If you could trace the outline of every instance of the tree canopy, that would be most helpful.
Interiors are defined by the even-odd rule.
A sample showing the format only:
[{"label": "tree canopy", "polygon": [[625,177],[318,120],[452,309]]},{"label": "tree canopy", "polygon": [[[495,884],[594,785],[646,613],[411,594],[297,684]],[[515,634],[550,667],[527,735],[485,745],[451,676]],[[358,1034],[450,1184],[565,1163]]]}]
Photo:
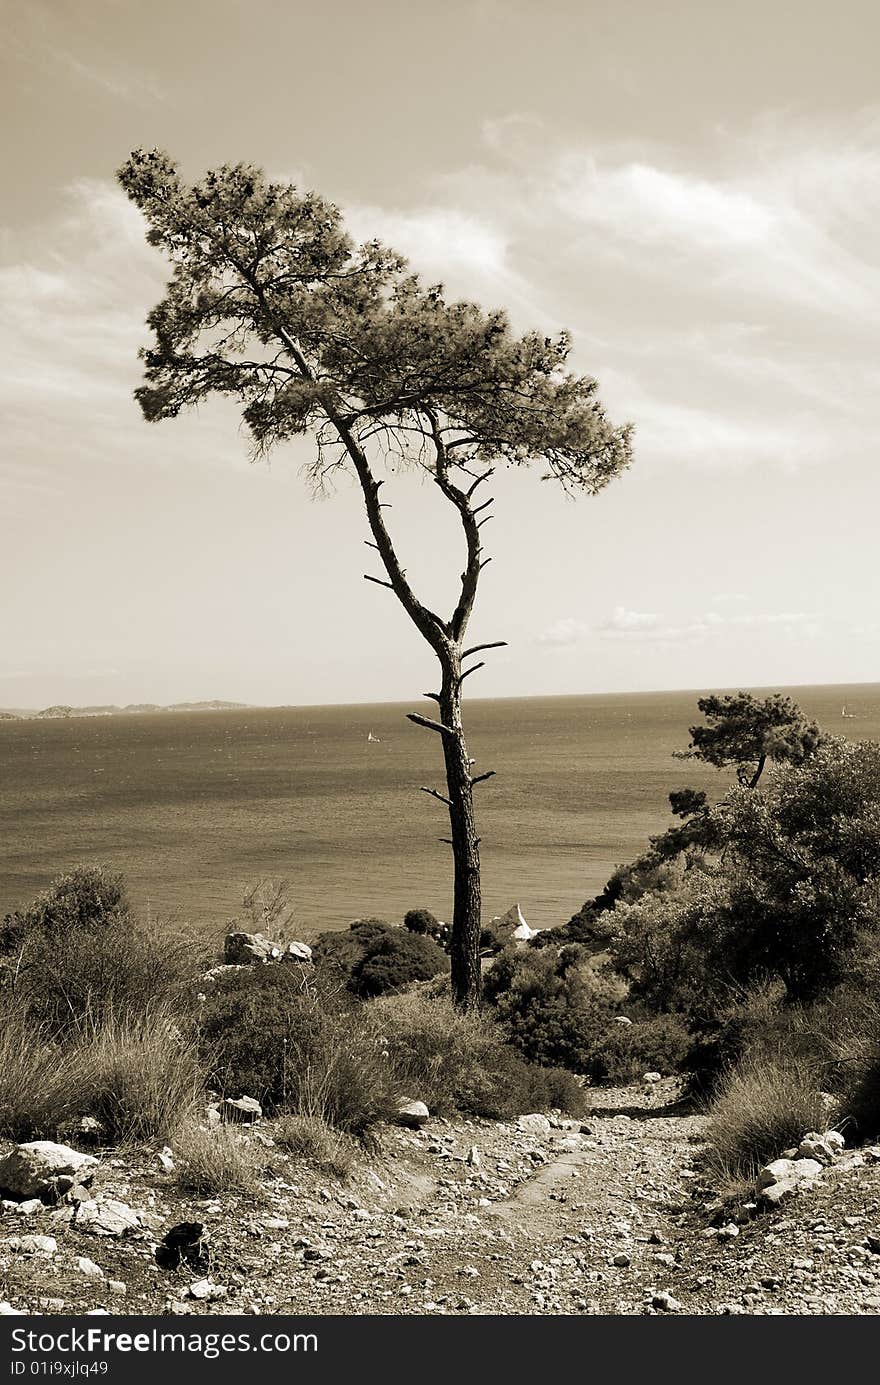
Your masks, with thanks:
[{"label": "tree canopy", "polygon": [[799,707],[789,698],[777,693],[762,699],[745,692],[726,695],[707,695],[698,700],[698,708],[708,724],[689,727],[691,741],[688,750],[677,753],[679,758],[694,758],[720,768],[735,764],[740,781],[752,788],[756,787],[767,760],[800,764],[818,749],[821,737],[818,724],[808,719]]}]

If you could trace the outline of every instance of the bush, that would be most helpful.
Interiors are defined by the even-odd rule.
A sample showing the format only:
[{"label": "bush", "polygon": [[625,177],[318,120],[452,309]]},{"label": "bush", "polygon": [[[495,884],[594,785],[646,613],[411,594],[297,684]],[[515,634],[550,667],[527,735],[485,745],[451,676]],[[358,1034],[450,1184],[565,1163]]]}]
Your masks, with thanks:
[{"label": "bush", "polygon": [[314,963],[325,976],[345,985],[352,994],[365,998],[401,989],[415,981],[428,980],[449,970],[450,963],[446,954],[428,934],[394,927],[381,920],[364,920],[353,923],[347,931],[319,935],[313,951]]},{"label": "bush", "polygon": [[388,996],[369,1002],[364,1015],[386,1046],[388,1065],[400,1093],[425,1101],[432,1113],[443,1115],[460,1114],[504,1119],[538,1109],[561,1108],[576,1116],[584,1111],[584,1093],[570,1074],[532,1066],[505,1043],[499,1028],[488,1017],[457,1012],[448,997],[422,986],[402,995]]},{"label": "bush", "polygon": [[389,1111],[393,1098],[386,1061],[358,1010],[341,1002],[340,996],[295,967],[267,966],[250,968],[218,978],[203,1004],[200,1027],[201,1045],[215,1085],[230,1096],[251,1095],[269,1111],[319,1115],[334,1127],[359,1136]]},{"label": "bush", "polygon": [[317,1116],[293,1115],[281,1118],[274,1131],[275,1143],[289,1153],[344,1182],[351,1174],[356,1162],[357,1149],[352,1139],[343,1135]]},{"label": "bush", "polygon": [[587,1071],[592,1080],[622,1085],[635,1081],[647,1071],[656,1071],[664,1075],[674,1075],[680,1072],[692,1046],[692,1038],[684,1021],[677,1015],[660,1015],[625,1025],[612,1023],[602,1038],[593,1046]]},{"label": "bush", "polygon": [[494,1016],[508,1039],[528,1060],[548,1066],[563,1066],[581,1074],[588,1071],[594,1045],[601,1039],[627,988],[619,978],[596,969],[587,951],[575,944],[560,949],[506,948],[484,978],[484,997],[493,1006]]},{"label": "bush", "polygon": [[60,1057],[58,1048],[44,1031],[28,1021],[19,1009],[6,1005],[0,1020],[0,1136],[18,1141],[53,1137],[61,1127],[82,1114],[78,1093]]},{"label": "bush", "polygon": [[257,1171],[251,1151],[238,1135],[227,1126],[208,1129],[194,1124],[184,1128],[178,1135],[173,1146],[176,1182],[185,1190],[201,1195],[212,1195],[225,1192],[236,1192],[251,1195],[258,1193]]},{"label": "bush", "polygon": [[126,1016],[132,1018],[146,1014],[162,1002],[179,1004],[183,1011],[192,1003],[185,995],[186,988],[203,969],[208,960],[194,943],[166,933],[131,926],[124,931],[109,927],[96,932],[73,930],[51,936],[41,932],[29,935],[23,943],[14,979],[15,996],[35,1022],[57,1037],[75,1033],[82,1028],[99,1029],[105,1018]]},{"label": "bush", "polygon": [[79,1112],[95,1116],[105,1128],[108,1138],[115,1143],[171,1138],[191,1117],[206,1084],[194,1042],[180,1033],[173,1013],[160,1008],[140,1017],[105,1018],[92,1035],[82,1038],[66,1058],[70,1079],[78,1095]]},{"label": "bush", "polygon": [[826,1118],[824,1102],[813,1067],[792,1062],[775,1064],[765,1060],[749,1058],[741,1061],[729,1074],[722,1089],[710,1108],[707,1129],[707,1165],[711,1175],[720,1181],[754,1179],[761,1168],[787,1147],[798,1143],[806,1132],[823,1128]]},{"label": "bush", "polygon": [[92,933],[99,929],[116,925],[124,928],[130,920],[130,908],[120,875],[110,873],[101,865],[77,867],[68,874],[57,877],[48,890],[34,899],[29,905],[6,916],[0,930],[0,955],[7,955],[17,950],[27,938],[37,934],[50,938],[76,930]]},{"label": "bush", "polygon": [[436,917],[427,909],[414,909],[407,912],[404,918],[403,925],[406,930],[418,935],[426,935],[436,939],[440,931],[440,924]]}]

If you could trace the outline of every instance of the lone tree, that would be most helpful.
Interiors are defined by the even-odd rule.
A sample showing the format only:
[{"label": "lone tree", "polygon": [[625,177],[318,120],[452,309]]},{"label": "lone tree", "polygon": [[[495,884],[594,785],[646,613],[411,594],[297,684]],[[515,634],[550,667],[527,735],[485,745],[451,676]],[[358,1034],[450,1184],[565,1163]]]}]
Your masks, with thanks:
[{"label": "lone tree", "polygon": [[[148,316],[154,343],[142,351],[146,381],[135,393],[147,421],[170,418],[214,393],[236,397],[258,455],[299,435],[312,434],[317,446],[309,477],[317,488],[338,468],[351,468],[361,487],[372,543],[386,575],[365,578],[391,590],[440,663],[440,691],[424,694],[438,705],[437,719],[411,713],[410,719],[440,736],[445,764],[446,790],[424,789],[448,807],[454,863],[454,907],[451,948],[453,994],[460,1008],[480,1002],[480,861],[472,789],[493,772],[473,774],[461,714],[462,683],[484,663],[465,662],[505,641],[464,647],[485,556],[480,537],[493,499],[478,496],[498,465],[523,465],[536,460],[568,491],[599,491],[630,462],[630,428],[610,425],[596,396],[596,381],[568,372],[569,336],[513,335],[504,313],[444,299],[441,285],[423,285],[400,256],[375,241],[356,246],[345,232],[338,208],[317,194],[270,181],[252,166],[223,166],[190,187],[164,152],[134,151],[118,175],[122,186],[147,219],[149,242],[163,250],[174,268],[165,297]],[[466,555],[455,608],[447,618],[431,609],[414,593],[388,530],[380,472],[390,459],[425,471],[460,521]]]},{"label": "lone tree", "polygon": [[[751,789],[756,788],[768,760],[799,765],[810,757],[819,746],[821,735],[818,723],[809,720],[794,701],[778,693],[760,700],[745,692],[729,695],[709,695],[699,699],[697,705],[708,724],[689,727],[691,741],[688,750],[675,753],[677,758],[697,759],[720,768],[735,764],[739,783]],[[695,805],[685,805],[681,795],[676,795],[681,801],[672,810],[684,817]]]}]

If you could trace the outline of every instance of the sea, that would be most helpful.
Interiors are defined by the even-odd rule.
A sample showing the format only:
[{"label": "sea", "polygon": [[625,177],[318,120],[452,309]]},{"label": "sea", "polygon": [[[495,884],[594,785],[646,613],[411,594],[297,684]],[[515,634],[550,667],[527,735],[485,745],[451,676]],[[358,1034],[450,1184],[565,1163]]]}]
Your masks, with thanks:
[{"label": "sea", "polygon": [[[240,912],[244,891],[260,881],[285,882],[296,928],[307,935],[367,916],[399,922],[408,908],[423,907],[446,919],[451,912],[451,865],[446,808],[419,788],[443,785],[438,737],[406,721],[407,710],[426,710],[415,703],[149,713],[64,719],[0,721],[0,915],[34,897],[60,872],[93,861],[123,873],[137,914],[163,926],[220,935]],[[667,793],[687,785],[721,792],[725,774],[672,756],[688,743],[688,727],[699,719],[694,691],[469,701],[465,722],[476,772],[497,771],[475,790],[483,866],[484,916],[487,920],[518,902],[532,927],[561,925],[603,886],[616,865],[632,860],[670,820]],[[853,739],[880,739],[880,684],[784,688],[826,731]]]}]

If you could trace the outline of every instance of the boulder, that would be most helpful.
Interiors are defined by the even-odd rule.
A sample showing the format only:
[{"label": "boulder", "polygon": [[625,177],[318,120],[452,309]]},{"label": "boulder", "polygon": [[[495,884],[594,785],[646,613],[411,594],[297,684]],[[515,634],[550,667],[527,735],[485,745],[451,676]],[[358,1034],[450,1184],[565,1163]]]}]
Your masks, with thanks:
[{"label": "boulder", "polygon": [[155,1252],[155,1259],[163,1269],[176,1269],[184,1262],[195,1270],[207,1270],[210,1264],[210,1253],[208,1247],[209,1234],[203,1223],[185,1222],[174,1225],[166,1234]]},{"label": "boulder", "polygon": [[277,945],[259,933],[231,932],[226,936],[224,946],[224,962],[229,965],[255,964],[279,959],[282,951]]},{"label": "boulder", "polygon": [[838,1152],[833,1143],[815,1132],[811,1132],[804,1137],[797,1148],[795,1155],[796,1160],[813,1160],[824,1166],[832,1164]]},{"label": "boulder", "polygon": [[22,1200],[38,1197],[45,1201],[56,1200],[75,1184],[90,1183],[98,1164],[97,1158],[64,1145],[44,1140],[39,1140],[18,1145],[0,1161],[0,1192],[15,1199]]},{"label": "boulder", "polygon": [[807,1158],[789,1159],[780,1158],[771,1162],[760,1171],[757,1182],[760,1191],[781,1182],[801,1183],[812,1180],[822,1174],[823,1166],[816,1160]]},{"label": "boulder", "polygon": [[48,1258],[54,1255],[58,1248],[57,1240],[53,1237],[42,1235],[26,1235],[11,1238],[4,1244],[8,1250],[28,1255],[38,1255]]},{"label": "boulder", "polygon": [[518,1117],[516,1122],[518,1129],[527,1133],[537,1135],[549,1136],[552,1128],[547,1117],[538,1113],[530,1113]]},{"label": "boulder", "polygon": [[235,1099],[224,1099],[222,1110],[226,1120],[240,1123],[251,1124],[259,1120],[262,1116],[262,1107],[256,1099],[246,1096]]},{"label": "boulder", "polygon": [[282,953],[281,960],[286,962],[311,963],[313,959],[312,948],[308,945],[300,941],[290,941]]},{"label": "boulder", "polygon": [[141,1219],[138,1213],[124,1203],[115,1199],[99,1197],[91,1201],[79,1204],[76,1209],[75,1224],[77,1228],[97,1235],[109,1237],[119,1237],[141,1229]]},{"label": "boulder", "polygon": [[653,1071],[648,1071],[643,1076],[643,1080],[646,1084],[651,1085],[657,1084],[662,1080],[662,1076],[659,1072]]},{"label": "boulder", "polygon": [[537,935],[537,930],[532,929],[527,923],[517,901],[504,915],[494,917],[488,926],[490,931],[500,944],[504,945],[510,942],[524,943],[529,941]]},{"label": "boulder", "polygon": [[405,1127],[420,1130],[429,1118],[430,1113],[426,1104],[419,1100],[404,1099],[399,1102],[395,1117],[396,1123]]},{"label": "boulder", "polygon": [[614,1017],[614,1023],[620,1026],[632,1026],[633,1022],[629,1017],[623,1015],[619,1015]]}]

